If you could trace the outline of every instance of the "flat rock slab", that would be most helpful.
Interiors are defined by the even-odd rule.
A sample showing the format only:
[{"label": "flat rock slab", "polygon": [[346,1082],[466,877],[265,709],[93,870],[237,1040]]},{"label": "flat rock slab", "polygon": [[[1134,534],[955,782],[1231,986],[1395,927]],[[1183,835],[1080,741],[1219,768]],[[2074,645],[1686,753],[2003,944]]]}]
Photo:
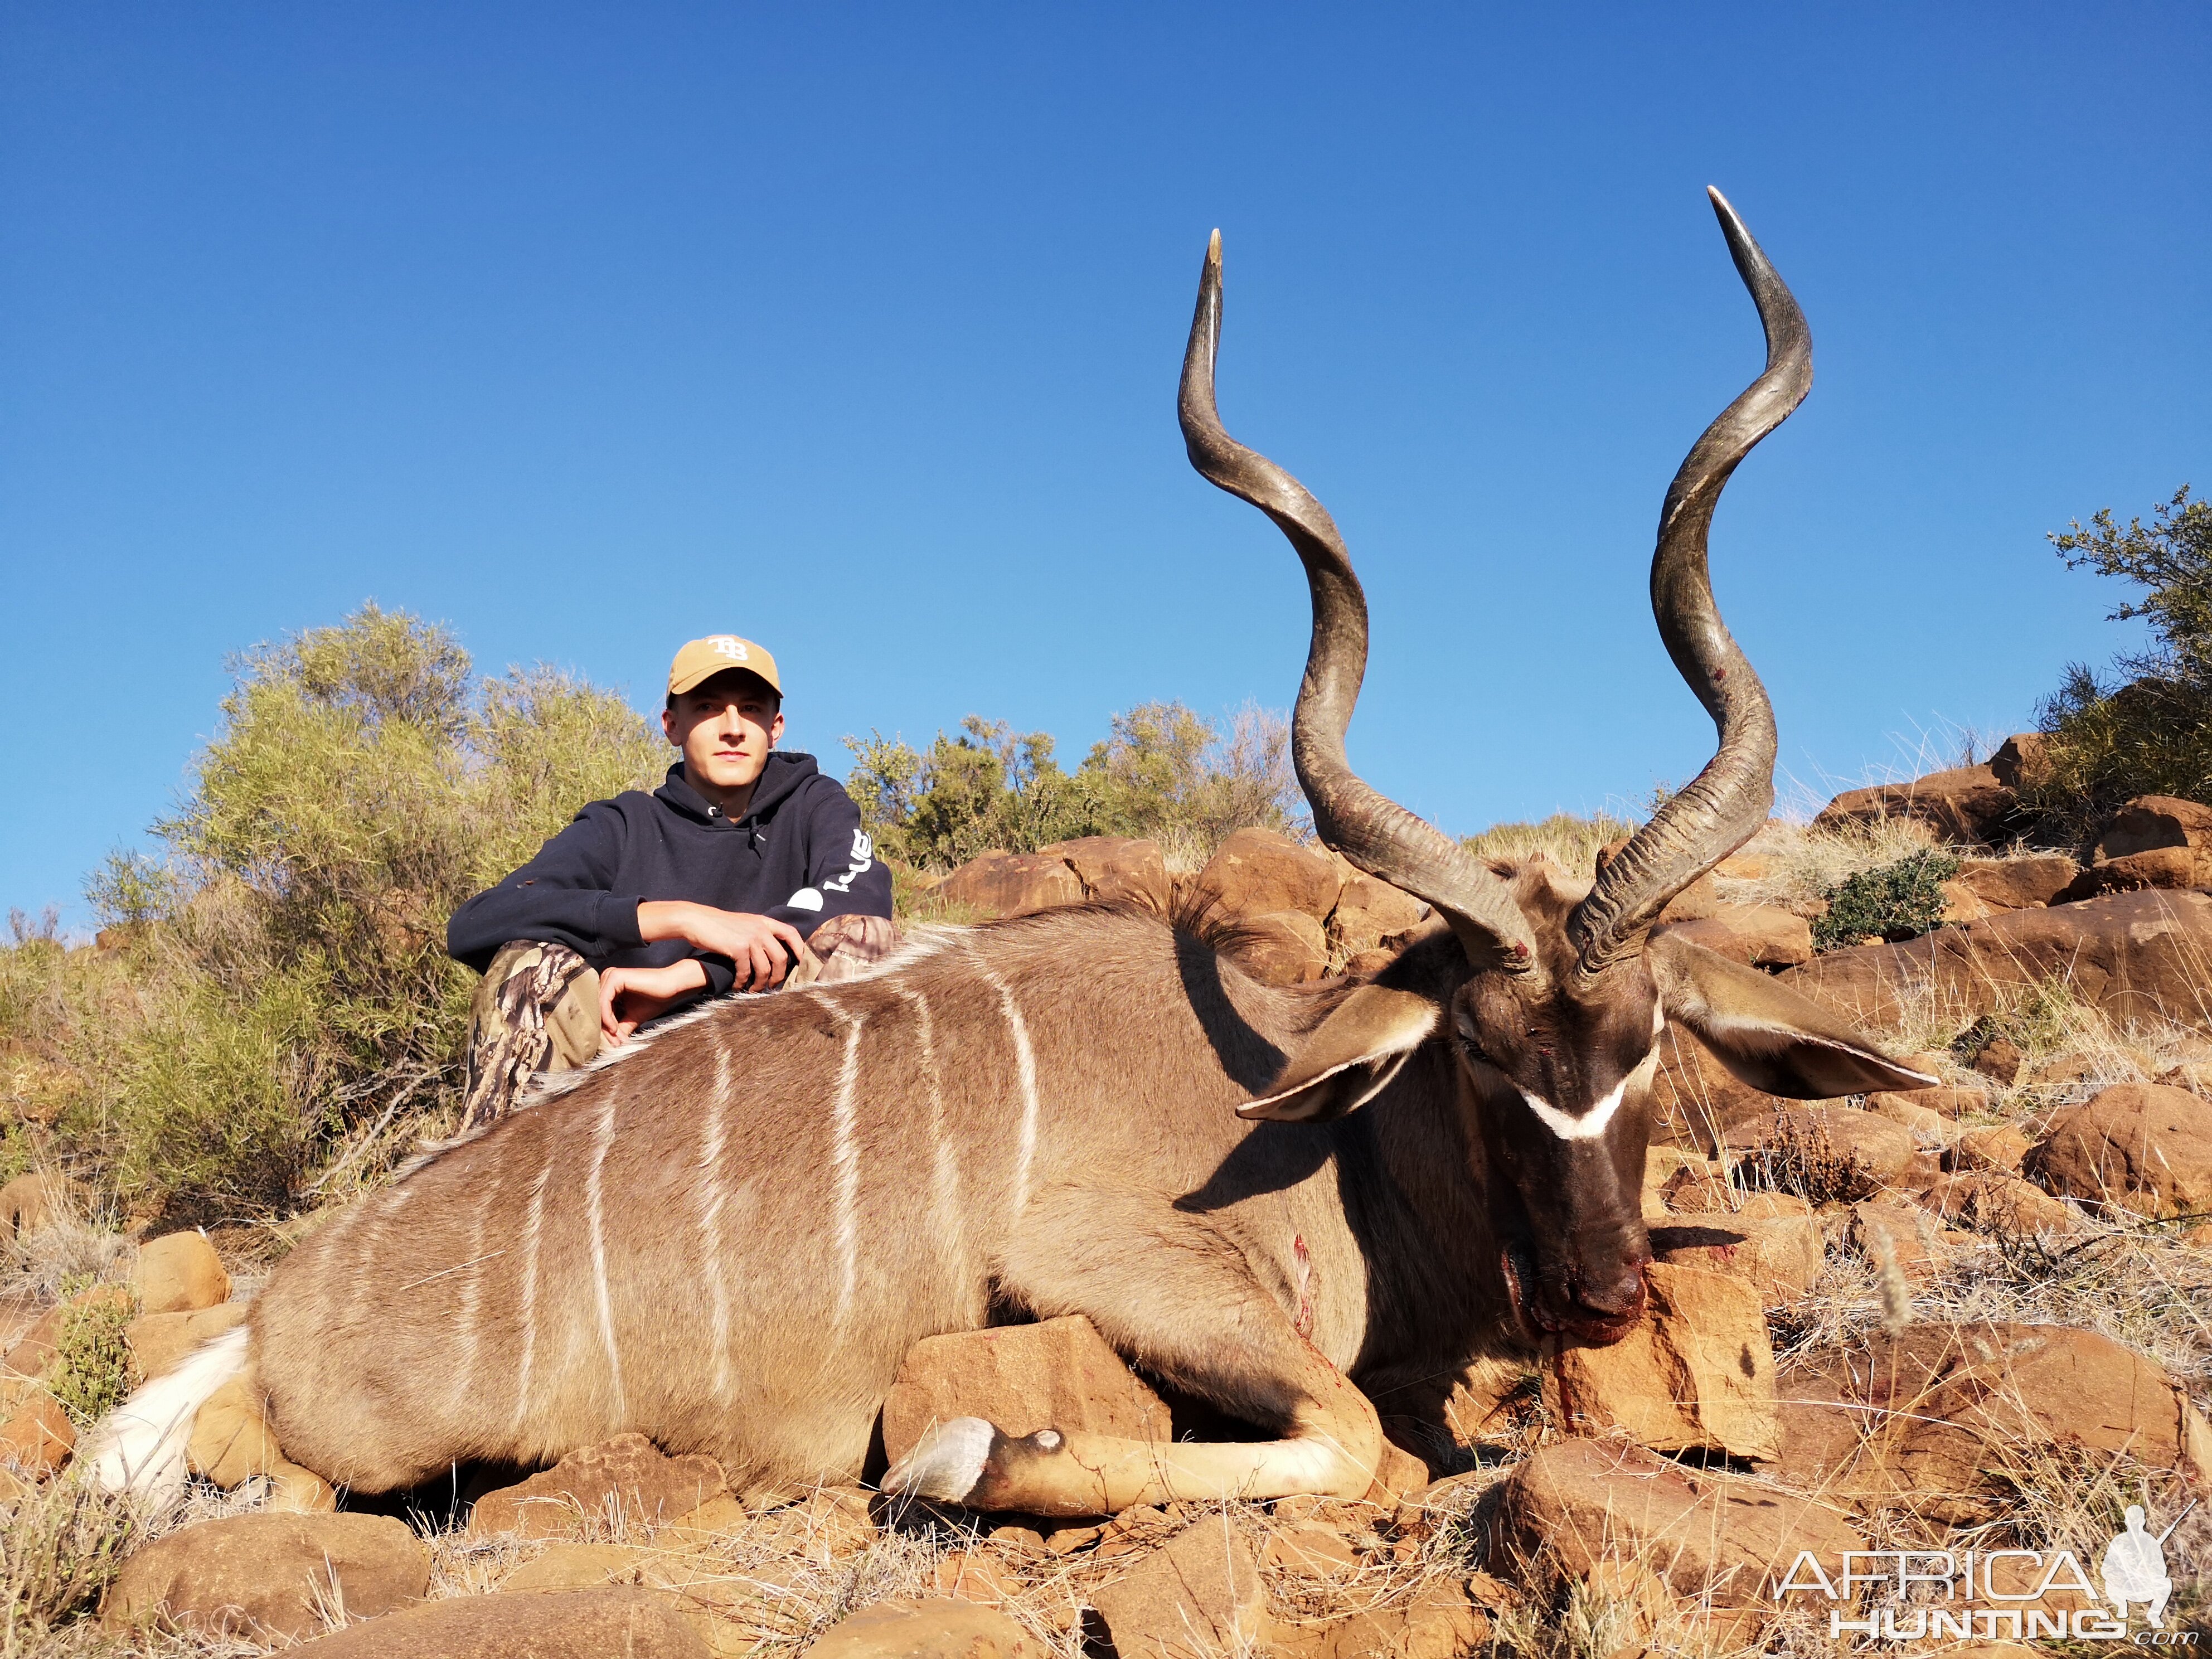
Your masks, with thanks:
[{"label": "flat rock slab", "polygon": [[1243,1652],[1259,1639],[1266,1613],[1265,1596],[1255,1561],[1242,1534],[1219,1517],[1195,1523],[1139,1560],[1123,1578],[1097,1589],[1091,1598],[1111,1637],[1119,1659],[1210,1659],[1218,1652]]},{"label": "flat rock slab", "polygon": [[258,1641],[296,1640],[325,1629],[323,1609],[343,1607],[349,1615],[374,1617],[420,1599],[428,1589],[431,1560],[422,1542],[400,1521],[375,1516],[258,1514],[200,1522],[155,1540],[126,1560],[108,1593],[102,1621],[116,1630],[149,1624],[162,1628],[241,1636]]},{"label": "flat rock slab", "polygon": [[1789,1305],[1809,1292],[1822,1267],[1825,1240],[1820,1220],[1805,1201],[1784,1194],[1753,1194],[1737,1211],[1692,1212],[1651,1218],[1650,1243],[1657,1261],[1723,1272],[1747,1280],[1768,1310]]},{"label": "flat rock slab", "polygon": [[2212,1458],[2212,1430],[2158,1363],[2094,1332],[2066,1327],[1992,1323],[1911,1326],[1895,1339],[1877,1333],[1863,1346],[1817,1351],[1794,1367],[1784,1387],[1781,1477],[1856,1508],[1906,1500],[1932,1521],[1968,1525],[2002,1511],[2008,1471],[2043,1449],[2064,1444],[2084,1449],[2100,1460],[2124,1454],[2146,1467],[2203,1480]]},{"label": "flat rock slab", "polygon": [[2124,1084],[2104,1089],[2086,1103],[2061,1109],[2049,1120],[2044,1141],[2022,1160],[2025,1169],[2051,1191],[2094,1206],[2112,1206],[2150,1217],[2199,1212],[2212,1206],[2212,1103],[2185,1090],[2152,1084]]},{"label": "flat rock slab", "polygon": [[2063,981],[2079,999],[2119,1018],[2201,1023],[2212,1005],[2212,897],[2202,892],[2150,889],[2048,908],[2024,909],[1954,926],[1900,944],[1862,946],[1831,952],[1782,975],[1783,981],[1871,1028],[1896,1024],[1907,1001],[1932,996],[1941,1012],[1965,1022],[1992,1010],[2010,993],[2052,979]]},{"label": "flat rock slab", "polygon": [[1826,1561],[1869,1547],[1841,1512],[1825,1504],[1744,1477],[1693,1472],[1626,1441],[1577,1439],[1540,1449],[1524,1460],[1505,1484],[1492,1560],[1520,1559],[1542,1577],[1585,1577],[1602,1561],[1645,1563],[1677,1593],[1724,1608],[1771,1605],[1773,1591],[1802,1549]]},{"label": "flat rock slab", "polygon": [[878,1602],[849,1616],[820,1636],[805,1650],[808,1659],[1047,1659],[1048,1647],[1004,1614],[970,1600],[933,1597]]},{"label": "flat rock slab", "polygon": [[646,1589],[611,1589],[560,1594],[523,1594],[459,1597],[426,1604],[349,1627],[300,1649],[321,1659],[710,1659],[711,1651],[703,1639],[665,1598]]},{"label": "flat rock slab", "polygon": [[1079,1316],[927,1338],[910,1349],[882,1410],[882,1432],[886,1455],[894,1462],[907,1454],[930,1427],[963,1416],[984,1419],[1010,1436],[1022,1437],[1048,1427],[1154,1441],[1172,1438],[1170,1412],[1150,1387],[1134,1375],[1085,1317]]},{"label": "flat rock slab", "polygon": [[1774,1366],[1760,1291],[1745,1279],[1706,1268],[1655,1261],[1648,1270],[1649,1316],[1620,1341],[1603,1346],[1561,1346],[1551,1352],[1544,1377],[1547,1404],[1572,1433],[1592,1434],[1621,1429],[1642,1444],[1662,1450],[1714,1450],[1751,1460],[1771,1460],[1778,1454]]},{"label": "flat rock slab", "polygon": [[474,1505],[468,1530],[479,1534],[514,1531],[526,1538],[558,1536],[574,1529],[585,1516],[604,1516],[617,1509],[630,1524],[653,1524],[675,1520],[727,1490],[724,1471],[714,1458],[698,1454],[666,1457],[642,1434],[629,1433],[565,1455],[556,1466],[514,1486],[486,1494]]}]

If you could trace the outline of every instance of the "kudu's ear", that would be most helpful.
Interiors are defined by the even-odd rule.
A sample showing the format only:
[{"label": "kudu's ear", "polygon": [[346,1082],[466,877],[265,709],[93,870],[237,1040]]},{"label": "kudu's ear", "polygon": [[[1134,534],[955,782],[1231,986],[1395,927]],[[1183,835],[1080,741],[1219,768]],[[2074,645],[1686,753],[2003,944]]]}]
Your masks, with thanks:
[{"label": "kudu's ear", "polygon": [[1644,958],[1656,984],[1665,1017],[1691,1030],[1740,1080],[1769,1093],[1793,1098],[1828,1098],[1877,1090],[1906,1091],[1935,1085],[1940,1079],[1914,1071],[1885,1056],[1847,1022],[1768,975],[1662,930],[1650,936]]},{"label": "kudu's ear", "polygon": [[1435,1031],[1442,1013],[1435,1001],[1414,993],[1370,984],[1354,989],[1300,1045],[1265,1092],[1237,1109],[1239,1117],[1287,1121],[1322,1121],[1345,1115],[1387,1086],[1409,1054]]}]

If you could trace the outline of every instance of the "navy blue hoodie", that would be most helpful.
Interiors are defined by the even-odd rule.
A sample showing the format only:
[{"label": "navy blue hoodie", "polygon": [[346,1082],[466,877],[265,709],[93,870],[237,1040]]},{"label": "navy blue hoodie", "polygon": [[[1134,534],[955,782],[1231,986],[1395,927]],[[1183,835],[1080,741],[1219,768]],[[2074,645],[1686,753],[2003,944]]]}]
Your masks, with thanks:
[{"label": "navy blue hoodie", "polygon": [[805,936],[832,916],[845,914],[891,915],[891,878],[860,826],[859,810],[837,781],[822,773],[809,754],[772,751],[743,817],[732,822],[689,786],[679,762],[652,795],[636,790],[588,805],[525,866],[461,906],[448,922],[448,953],[482,973],[502,945],[518,939],[561,943],[576,950],[594,968],[664,966],[696,954],[707,969],[708,995],[726,994],[736,979],[729,957],[697,952],[682,939],[646,943],[638,932],[637,907],[643,900],[685,900],[787,921]]}]

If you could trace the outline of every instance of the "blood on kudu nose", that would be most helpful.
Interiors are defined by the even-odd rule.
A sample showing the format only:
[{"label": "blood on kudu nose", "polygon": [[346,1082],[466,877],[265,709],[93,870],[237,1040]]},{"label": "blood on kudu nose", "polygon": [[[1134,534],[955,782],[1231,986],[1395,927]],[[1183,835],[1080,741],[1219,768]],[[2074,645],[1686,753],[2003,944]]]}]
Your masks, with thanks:
[{"label": "blood on kudu nose", "polygon": [[1577,1312],[1611,1321],[1632,1318],[1641,1312],[1645,1297],[1644,1267],[1650,1259],[1647,1254],[1637,1253],[1624,1255],[1612,1270],[1585,1277],[1575,1285],[1574,1295]]}]

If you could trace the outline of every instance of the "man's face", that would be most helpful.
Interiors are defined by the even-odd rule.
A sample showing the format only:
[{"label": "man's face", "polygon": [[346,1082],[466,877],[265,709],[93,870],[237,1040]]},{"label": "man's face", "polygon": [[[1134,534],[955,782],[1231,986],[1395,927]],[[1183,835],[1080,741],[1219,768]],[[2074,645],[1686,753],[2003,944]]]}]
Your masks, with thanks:
[{"label": "man's face", "polygon": [[721,792],[747,787],[758,781],[768,757],[782,734],[785,725],[774,693],[757,677],[739,670],[720,674],[675,698],[673,707],[664,711],[664,730],[668,740],[681,750],[688,780]]}]

